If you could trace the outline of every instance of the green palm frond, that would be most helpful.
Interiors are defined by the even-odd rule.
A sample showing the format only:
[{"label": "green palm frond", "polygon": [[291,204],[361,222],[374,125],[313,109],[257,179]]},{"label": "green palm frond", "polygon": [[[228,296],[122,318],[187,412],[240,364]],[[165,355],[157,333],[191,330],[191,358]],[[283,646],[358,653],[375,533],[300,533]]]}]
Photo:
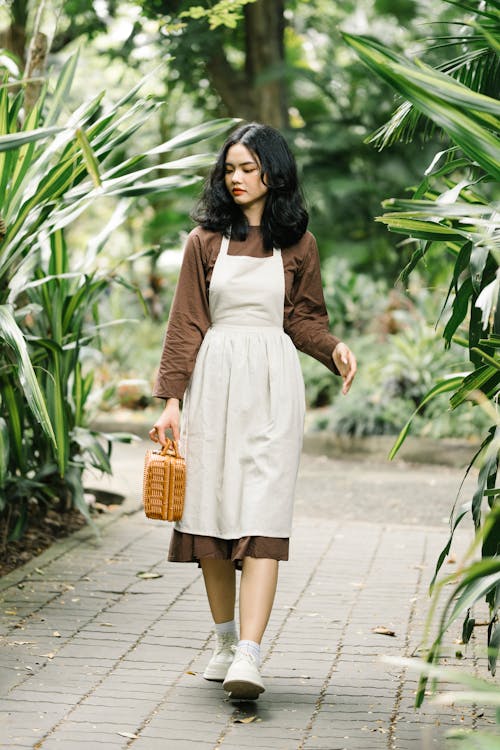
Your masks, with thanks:
[{"label": "green palm frond", "polygon": [[344,33],[343,38],[358,54],[364,63],[385,80],[421,112],[432,120],[469,158],[471,162],[476,163],[495,179],[500,179],[500,140],[498,136],[500,129],[500,104],[497,100],[474,91],[460,83],[450,76],[434,69],[417,60],[411,60],[366,37],[359,37]]},{"label": "green palm frond", "polygon": [[[423,55],[448,48],[454,48],[459,51],[450,59],[434,65],[435,70],[450,76],[460,83],[474,91],[496,99],[500,92],[500,15],[498,2],[487,2],[486,7],[481,3],[454,2],[446,0],[461,9],[464,14],[473,14],[473,20],[448,24],[460,26],[460,32],[431,36]],[[417,132],[425,139],[432,137],[435,131],[435,124],[410,101],[403,101],[394,113],[390,120],[373,133],[367,140],[380,150],[396,142],[411,142]]]},{"label": "green palm frond", "polygon": [[[498,95],[500,75],[500,56],[491,50],[483,47],[479,49],[466,52],[450,61],[436,66],[436,70],[446,73],[462,84],[474,91],[482,93],[493,98]],[[424,139],[428,140],[435,133],[435,125],[409,101],[404,101],[396,110],[388,122],[378,129],[367,138],[367,142],[372,144],[380,150],[396,142],[410,143],[417,132],[421,133]]]}]

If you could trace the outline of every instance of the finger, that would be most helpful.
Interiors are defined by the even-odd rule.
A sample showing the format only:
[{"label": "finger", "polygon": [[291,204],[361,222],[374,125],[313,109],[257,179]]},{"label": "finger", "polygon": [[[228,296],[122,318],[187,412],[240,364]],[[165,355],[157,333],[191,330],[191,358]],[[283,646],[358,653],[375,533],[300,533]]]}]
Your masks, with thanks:
[{"label": "finger", "polygon": [[355,359],[353,355],[350,353],[348,368],[343,371],[342,376],[344,381],[343,388],[343,392],[347,393],[351,386],[355,376],[357,369],[357,364]]},{"label": "finger", "polygon": [[165,446],[167,442],[165,434],[165,428],[161,426],[157,426],[156,428],[157,436],[157,441],[163,446]]},{"label": "finger", "polygon": [[356,368],[355,366],[351,366],[351,367],[346,375],[344,379],[344,383],[342,391],[343,391],[344,395],[348,392],[351,386],[355,376],[356,372]]},{"label": "finger", "polygon": [[177,423],[173,423],[171,427],[173,435],[173,437],[176,442],[180,440],[180,433],[179,424]]}]

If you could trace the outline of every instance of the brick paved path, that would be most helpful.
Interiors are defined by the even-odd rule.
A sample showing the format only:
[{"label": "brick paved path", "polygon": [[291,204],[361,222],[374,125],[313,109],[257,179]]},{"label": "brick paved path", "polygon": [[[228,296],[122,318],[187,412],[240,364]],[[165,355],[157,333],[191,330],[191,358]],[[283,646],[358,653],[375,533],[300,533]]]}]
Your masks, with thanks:
[{"label": "brick paved path", "polygon": [[[268,691],[255,703],[231,704],[219,684],[203,681],[201,674],[210,656],[214,638],[200,572],[195,565],[166,565],[165,556],[169,532],[167,525],[147,520],[136,510],[142,448],[123,449],[117,458],[122,483],[130,490],[124,514],[115,520],[105,519],[99,545],[87,528],[59,543],[33,561],[0,581],[1,672],[0,683],[0,747],[81,750],[132,748],[136,750],[306,750],[421,749],[443,746],[443,732],[453,726],[492,728],[489,719],[477,716],[474,709],[438,708],[428,701],[417,714],[413,708],[416,676],[379,660],[382,655],[411,655],[418,647],[428,606],[427,588],[436,557],[446,537],[446,527],[394,524],[394,504],[389,504],[386,521],[355,520],[339,500],[331,514],[326,513],[326,494],[333,491],[324,478],[342,474],[342,487],[355,495],[370,473],[372,490],[384,493],[384,475],[395,470],[407,503],[435,505],[432,494],[421,490],[432,471],[426,467],[394,469],[304,458],[290,562],[281,565],[277,599],[263,648],[263,675]],[[461,472],[447,472],[441,480],[457,487]],[[479,661],[470,648],[464,665],[471,671]],[[371,632],[376,625],[393,629],[395,638]],[[394,482],[386,475],[386,494],[394,493]],[[460,533],[458,547],[464,549],[470,536]],[[160,577],[140,578],[138,572],[156,573]]]}]

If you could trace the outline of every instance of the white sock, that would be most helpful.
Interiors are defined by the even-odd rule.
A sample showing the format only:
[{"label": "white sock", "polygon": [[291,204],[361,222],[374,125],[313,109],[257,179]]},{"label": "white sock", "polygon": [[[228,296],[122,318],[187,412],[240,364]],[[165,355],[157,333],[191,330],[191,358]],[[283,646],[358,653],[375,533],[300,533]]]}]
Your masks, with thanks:
[{"label": "white sock", "polygon": [[260,664],[260,645],[256,642],[249,640],[239,640],[237,647],[238,651],[249,654],[255,659],[257,666],[261,665]]},{"label": "white sock", "polygon": [[215,629],[217,636],[221,636],[227,634],[233,634],[235,641],[237,638],[236,634],[235,619],[222,623],[215,623]]}]

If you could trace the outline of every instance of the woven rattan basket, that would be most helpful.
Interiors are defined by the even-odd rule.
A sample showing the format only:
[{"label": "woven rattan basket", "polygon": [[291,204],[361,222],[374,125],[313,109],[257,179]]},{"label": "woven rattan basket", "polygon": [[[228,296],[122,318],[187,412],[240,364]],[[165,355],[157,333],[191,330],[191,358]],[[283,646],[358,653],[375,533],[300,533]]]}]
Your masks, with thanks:
[{"label": "woven rattan basket", "polygon": [[150,450],[146,452],[144,468],[143,499],[145,513],[148,518],[170,521],[177,521],[181,519],[183,510],[185,490],[186,471],[184,458],[179,454],[177,442],[167,439],[167,444],[160,450]]}]

